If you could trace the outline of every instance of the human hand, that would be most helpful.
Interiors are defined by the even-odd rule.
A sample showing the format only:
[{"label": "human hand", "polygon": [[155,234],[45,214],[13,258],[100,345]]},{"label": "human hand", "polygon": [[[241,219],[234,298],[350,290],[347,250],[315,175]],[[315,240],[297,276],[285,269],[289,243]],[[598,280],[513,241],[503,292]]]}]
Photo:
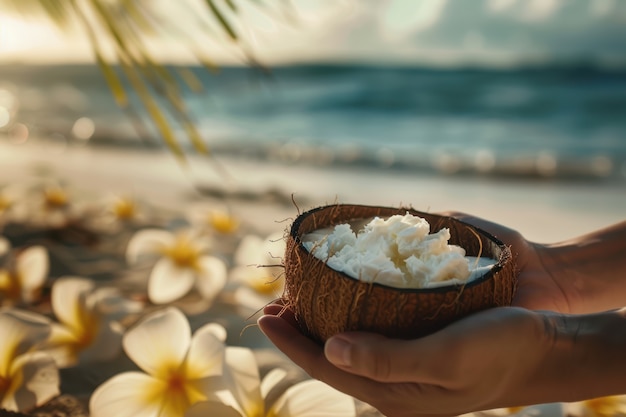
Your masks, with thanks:
[{"label": "human hand", "polygon": [[559,281],[553,271],[554,268],[562,267],[552,257],[548,246],[528,241],[517,231],[499,224],[461,212],[445,212],[440,214],[458,219],[488,232],[510,247],[519,272],[518,279],[518,287],[512,305],[534,310],[547,310],[565,313],[570,313],[574,312],[572,288]]},{"label": "human hand", "polygon": [[293,361],[313,377],[373,406],[389,417],[450,416],[478,410],[545,402],[569,395],[567,388],[553,382],[562,377],[563,365],[555,348],[556,316],[519,308],[497,308],[475,314],[452,324],[437,333],[415,340],[390,339],[379,335],[361,332],[349,332],[332,337],[323,348],[299,332],[292,311],[278,304],[265,307],[265,315],[258,320],[259,326],[269,339]]}]

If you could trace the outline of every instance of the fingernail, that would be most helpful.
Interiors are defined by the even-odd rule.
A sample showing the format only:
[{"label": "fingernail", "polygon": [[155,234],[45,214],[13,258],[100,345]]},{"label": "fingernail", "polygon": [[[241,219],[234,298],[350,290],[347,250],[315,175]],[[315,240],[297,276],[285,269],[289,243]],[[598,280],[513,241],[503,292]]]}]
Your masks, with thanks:
[{"label": "fingernail", "polygon": [[324,350],[326,358],[332,363],[339,366],[347,367],[351,367],[351,353],[352,347],[351,343],[342,338],[336,337],[332,337],[326,342]]}]

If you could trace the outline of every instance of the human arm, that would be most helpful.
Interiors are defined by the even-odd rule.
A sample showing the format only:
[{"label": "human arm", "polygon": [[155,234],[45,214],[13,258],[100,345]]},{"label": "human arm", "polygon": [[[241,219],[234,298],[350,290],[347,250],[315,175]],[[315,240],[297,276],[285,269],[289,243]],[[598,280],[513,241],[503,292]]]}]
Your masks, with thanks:
[{"label": "human arm", "polygon": [[497,308],[478,313],[456,322],[438,332],[420,339],[408,340],[389,339],[379,335],[361,332],[345,333],[332,337],[323,348],[299,332],[291,312],[280,305],[269,305],[257,323],[277,347],[313,377],[374,406],[388,417],[449,416],[480,410],[550,402],[573,401],[600,396],[626,393],[626,354],[626,309],[587,315],[567,315],[516,308]]},{"label": "human arm", "polygon": [[[510,246],[519,268],[519,285],[513,307],[488,310],[468,317],[424,338],[406,341],[390,339],[367,333],[347,333],[335,336],[322,348],[298,332],[289,309],[277,318],[279,306],[269,306],[258,324],[275,345],[313,376],[376,407],[390,416],[452,415],[483,409],[549,402],[570,401],[626,392],[626,354],[626,310],[612,310],[626,304],[626,221],[568,241],[549,245],[530,242],[515,230],[464,214],[448,214],[486,230]],[[342,342],[347,343],[351,365],[347,367],[340,362],[347,355],[338,349]],[[585,296],[585,291],[594,295],[594,300]]]},{"label": "human arm", "polygon": [[445,214],[476,226],[492,234],[510,246],[520,271],[518,279],[518,289],[513,305],[536,310],[550,310],[564,313],[581,314],[603,311],[622,307],[626,305],[626,220],[590,233],[557,243],[547,244],[532,242],[526,239],[517,231],[472,215],[456,212],[449,212]]}]

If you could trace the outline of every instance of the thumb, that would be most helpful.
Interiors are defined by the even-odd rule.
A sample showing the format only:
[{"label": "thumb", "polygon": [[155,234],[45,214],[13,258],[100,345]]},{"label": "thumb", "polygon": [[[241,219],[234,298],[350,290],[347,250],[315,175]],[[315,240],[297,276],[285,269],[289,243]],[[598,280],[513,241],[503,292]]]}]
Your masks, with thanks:
[{"label": "thumb", "polygon": [[428,364],[433,362],[433,358],[429,357],[428,350],[433,355],[437,354],[435,349],[430,349],[428,341],[392,339],[378,334],[360,332],[348,332],[333,336],[326,341],[324,351],[327,360],[342,370],[374,380],[382,382],[416,382],[437,384],[435,375],[429,375]]}]

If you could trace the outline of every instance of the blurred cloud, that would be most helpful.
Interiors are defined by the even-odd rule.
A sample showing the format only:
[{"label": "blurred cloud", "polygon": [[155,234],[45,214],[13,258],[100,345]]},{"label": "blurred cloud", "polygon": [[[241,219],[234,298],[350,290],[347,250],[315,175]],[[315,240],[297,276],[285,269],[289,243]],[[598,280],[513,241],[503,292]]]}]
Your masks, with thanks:
[{"label": "blurred cloud", "polygon": [[[245,23],[245,37],[260,59],[268,63],[326,61],[361,61],[427,64],[450,64],[514,65],[523,62],[560,61],[591,61],[621,66],[626,65],[626,0],[474,0],[470,1],[438,0],[292,0],[294,20],[284,19],[277,7],[267,10],[257,7],[243,7],[240,16]],[[60,37],[49,36],[49,30],[39,29],[26,33],[30,26],[0,16],[6,28],[0,35],[6,39],[4,48],[0,37],[0,59],[14,57],[25,60],[58,59],[91,59],[83,40],[59,41]],[[183,60],[188,57],[174,41],[158,48],[162,56],[174,60]],[[154,2],[160,6],[162,15],[176,17],[172,2]],[[232,61],[232,56],[216,49],[214,55],[218,61]],[[29,45],[24,54],[18,53],[20,44]],[[32,33],[45,33],[47,37],[34,39]]]}]

